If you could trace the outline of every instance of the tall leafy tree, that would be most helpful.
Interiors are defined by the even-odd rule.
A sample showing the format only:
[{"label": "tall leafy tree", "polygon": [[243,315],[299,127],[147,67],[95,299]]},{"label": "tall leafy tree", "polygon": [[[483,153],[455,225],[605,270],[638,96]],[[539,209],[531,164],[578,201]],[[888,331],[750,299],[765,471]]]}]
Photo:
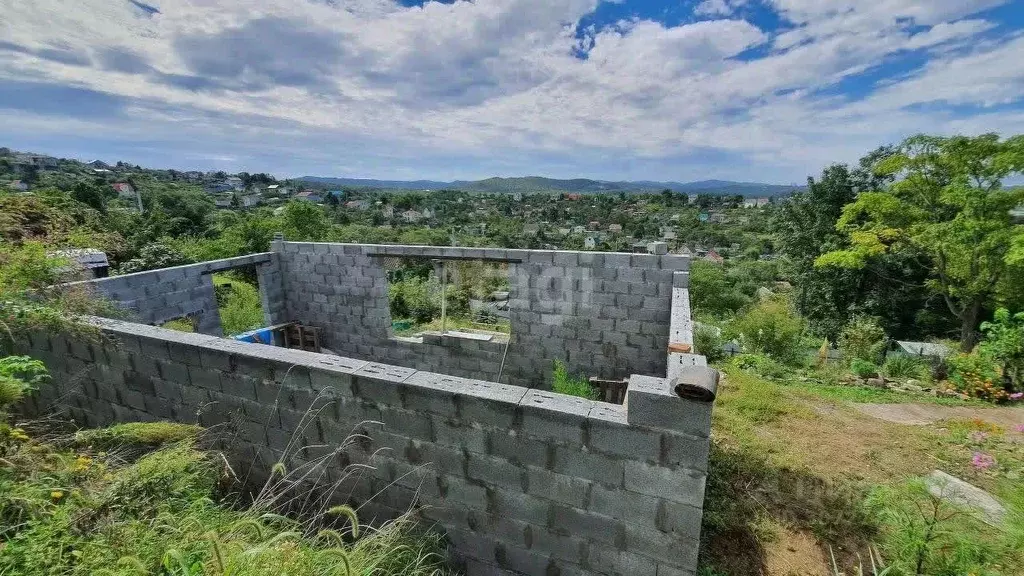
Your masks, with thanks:
[{"label": "tall leafy tree", "polygon": [[921,256],[929,267],[928,288],[939,295],[960,324],[961,349],[970,350],[978,340],[977,330],[983,310],[992,308],[999,284],[1018,263],[1011,248],[1023,241],[1024,230],[1013,224],[1009,211],[1024,201],[1024,189],[1003,189],[1001,183],[1006,177],[1024,172],[1024,135],[1001,140],[995,133],[976,137],[941,137],[921,135],[908,138],[895,154],[875,164],[875,173],[897,178],[886,190],[864,192],[844,208],[836,228],[849,238],[849,246],[826,253],[816,260],[816,266],[854,270],[863,269],[875,260],[894,254]]},{"label": "tall leafy tree", "polygon": [[779,206],[775,220],[779,250],[785,257],[796,286],[796,307],[808,320],[816,333],[835,341],[849,320],[858,315],[879,316],[888,334],[903,337],[916,336],[928,331],[931,322],[920,323],[919,311],[928,307],[923,284],[925,271],[916,259],[901,254],[878,258],[860,268],[816,267],[815,263],[822,254],[849,248],[849,236],[835,227],[845,206],[855,201],[860,194],[880,190],[893,181],[891,176],[874,174],[873,166],[896,152],[890,147],[882,147],[864,156],[854,168],[839,163],[826,168],[819,179],[809,178],[807,188]]}]

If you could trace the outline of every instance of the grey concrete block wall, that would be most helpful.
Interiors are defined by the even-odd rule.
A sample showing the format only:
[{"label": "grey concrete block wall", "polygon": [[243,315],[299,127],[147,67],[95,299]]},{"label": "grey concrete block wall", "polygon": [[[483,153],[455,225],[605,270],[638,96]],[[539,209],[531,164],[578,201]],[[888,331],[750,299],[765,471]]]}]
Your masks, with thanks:
[{"label": "grey concrete block wall", "polygon": [[197,333],[221,336],[222,330],[211,273],[256,264],[265,315],[268,320],[278,318],[284,308],[280,274],[276,256],[270,252],[244,256],[72,283],[65,286],[87,286],[125,310],[135,321],[156,325],[172,320],[188,317],[196,323]]},{"label": "grey concrete block wall", "polygon": [[457,338],[412,343],[391,337],[387,282],[382,259],[386,257],[420,257],[446,259],[477,259],[509,263],[511,335],[501,382],[538,388],[548,381],[554,360],[563,361],[571,372],[607,378],[622,378],[634,374],[664,375],[666,370],[666,354],[672,318],[673,273],[689,270],[689,257],[671,255],[409,246],[274,242],[271,249],[279,255],[287,318],[322,327],[325,346],[341,354],[467,377],[496,379],[506,347],[501,342],[457,342]]},{"label": "grey concrete block wall", "polygon": [[[413,507],[417,515],[443,528],[468,575],[498,573],[657,576],[695,573],[708,450],[711,404],[678,399],[664,378],[631,376],[625,407],[541,391],[360,360],[271,347],[117,321],[96,319],[104,335],[103,342],[83,342],[60,335],[33,334],[20,341],[18,351],[41,358],[54,374],[54,385],[44,387],[30,404],[36,412],[60,405],[81,423],[94,426],[126,421],[170,419],[219,427],[237,467],[254,460],[264,475],[277,460],[293,469],[304,464],[320,467],[325,483],[344,478],[344,464],[369,464],[361,480],[345,485],[344,496],[359,504],[363,519],[392,517]],[[352,431],[367,434],[373,442],[344,443]],[[329,457],[317,461],[317,450],[330,452]]]}]

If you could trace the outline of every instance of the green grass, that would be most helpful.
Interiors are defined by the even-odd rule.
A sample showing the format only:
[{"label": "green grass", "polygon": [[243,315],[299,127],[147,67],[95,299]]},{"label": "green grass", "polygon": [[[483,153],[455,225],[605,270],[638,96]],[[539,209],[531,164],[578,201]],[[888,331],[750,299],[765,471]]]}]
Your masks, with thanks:
[{"label": "green grass", "polygon": [[[299,522],[288,518],[262,500],[248,507],[220,498],[230,473],[220,458],[199,449],[192,438],[166,444],[131,461],[113,456],[123,450],[97,451],[80,446],[74,452],[21,435],[0,440],[5,465],[0,468],[0,575],[36,574],[96,576],[154,574],[170,576],[227,575],[243,576],[314,575],[442,576],[448,573],[441,554],[442,540],[435,533],[419,531],[408,516],[376,528],[360,527],[355,512],[347,507],[323,508]],[[185,430],[164,423],[122,425],[111,430],[86,432],[79,438],[169,441],[186,434]]]},{"label": "green grass", "polygon": [[195,332],[195,326],[192,321],[186,318],[182,318],[180,319],[172,320],[165,323],[160,327],[181,332],[188,332],[190,333]]},{"label": "green grass", "polygon": [[[510,322],[506,319],[499,318],[498,322],[494,324],[481,323],[465,317],[453,316],[448,316],[445,323],[446,330],[481,330],[509,335],[511,330]],[[440,318],[436,318],[427,323],[418,324],[408,319],[410,326],[406,329],[393,329],[394,335],[399,336],[411,336],[426,331],[440,332],[442,328],[442,322]]]},{"label": "green grass", "polygon": [[258,288],[247,282],[228,275],[214,274],[213,280],[216,287],[224,287],[230,285],[230,288],[222,298],[218,298],[218,304],[222,327],[226,335],[234,335],[258,328],[265,325],[265,320]]},{"label": "green grass", "polygon": [[107,428],[81,430],[75,434],[74,440],[75,446],[103,449],[126,445],[135,445],[158,446],[196,438],[202,430],[200,426],[171,422],[133,422],[115,425]]},{"label": "green grass", "polygon": [[593,400],[598,398],[598,390],[590,384],[586,377],[579,375],[574,376],[569,374],[564,363],[555,360],[552,377],[552,390],[557,393],[580,397]]},{"label": "green grass", "polygon": [[853,384],[847,385],[837,385],[795,381],[788,384],[791,388],[802,391],[814,396],[829,400],[856,403],[922,403],[949,406],[991,406],[992,404],[974,400],[963,400],[958,398],[935,396],[928,393],[912,393]]},{"label": "green grass", "polygon": [[[1024,494],[1019,487],[1024,468],[1023,435],[979,420],[950,420],[930,426],[901,426],[872,419],[847,407],[854,402],[920,401],[954,405],[992,406],[988,404],[863,387],[770,379],[731,363],[722,367],[726,375],[713,411],[712,444],[706,488],[699,574],[777,574],[766,567],[768,557],[796,553],[786,539],[791,532],[812,537],[820,549],[800,558],[812,564],[835,553],[839,573],[854,574],[867,562],[869,552],[878,551],[892,576],[914,576],[920,560],[924,574],[949,576],[970,574],[1007,576],[1024,573]],[[1008,522],[999,530],[980,522],[970,513],[944,504],[936,514],[930,498],[918,489],[921,476],[938,468],[980,487],[1000,498],[1009,510]],[[973,455],[980,452],[992,457],[997,464],[980,471],[971,464]]]}]

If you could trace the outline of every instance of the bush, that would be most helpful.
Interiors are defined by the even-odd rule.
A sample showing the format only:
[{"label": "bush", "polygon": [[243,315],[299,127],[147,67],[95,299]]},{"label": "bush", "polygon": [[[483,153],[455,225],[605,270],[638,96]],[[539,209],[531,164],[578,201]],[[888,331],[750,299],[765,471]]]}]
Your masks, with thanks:
[{"label": "bush", "polygon": [[432,292],[433,285],[428,281],[418,277],[411,277],[402,280],[391,282],[389,289],[390,311],[393,319],[410,318],[419,323],[428,323],[440,314],[440,303],[438,298],[434,298]]},{"label": "bush", "polygon": [[81,430],[75,434],[74,441],[75,446],[90,446],[97,449],[109,449],[127,445],[132,446],[137,445],[156,446],[174,443],[196,438],[203,429],[197,425],[168,422],[129,422],[105,428]]},{"label": "bush", "polygon": [[801,355],[801,339],[804,329],[804,321],[787,300],[779,298],[761,300],[733,321],[732,327],[739,335],[744,351],[766,355],[782,363],[793,364],[799,362]]},{"label": "bush", "polygon": [[790,369],[786,366],[769,357],[758,354],[741,354],[733,358],[732,362],[736,367],[753,372],[763,377],[773,379],[782,379],[786,377],[790,374]]},{"label": "bush", "polygon": [[724,341],[719,331],[712,327],[703,325],[697,325],[693,335],[695,352],[706,357],[707,361],[710,363],[721,361],[725,358],[725,353],[722,348]]},{"label": "bush", "polygon": [[127,274],[194,263],[191,259],[177,250],[169,244],[161,242],[155,242],[146,246],[140,250],[138,257],[123,263],[117,270],[117,274]]},{"label": "bush", "polygon": [[38,388],[38,385],[49,379],[49,374],[45,366],[39,361],[26,356],[9,356],[0,359],[0,418],[9,406],[21,400],[25,395]]},{"label": "bush", "polygon": [[1001,367],[989,355],[979,352],[968,354],[959,354],[946,359],[949,371],[949,380],[956,390],[971,397],[996,402],[1004,402],[1010,399],[1010,392],[1005,389]]},{"label": "bush", "polygon": [[882,372],[888,377],[894,379],[924,379],[928,377],[929,373],[929,368],[926,362],[919,358],[904,354],[893,354],[888,356],[882,368]]},{"label": "bush", "polygon": [[554,366],[552,377],[552,390],[558,393],[590,399],[597,399],[598,395],[598,391],[589,382],[584,376],[573,376],[569,374],[564,363],[556,360]]},{"label": "bush", "polygon": [[1010,385],[1020,390],[1024,385],[1024,311],[1013,315],[1006,308],[1000,308],[994,314],[992,322],[983,322],[981,328],[986,335],[979,347],[979,352],[990,357],[1001,365],[1004,377],[1008,380]]},{"label": "bush", "polygon": [[838,346],[846,361],[851,362],[855,359],[859,359],[874,363],[880,362],[885,348],[886,340],[886,335],[876,319],[868,316],[858,316],[851,320],[842,331],[838,340]]},{"label": "bush", "polygon": [[873,378],[877,376],[879,371],[877,365],[867,360],[860,358],[854,358],[850,363],[850,369],[853,374],[861,378]]}]

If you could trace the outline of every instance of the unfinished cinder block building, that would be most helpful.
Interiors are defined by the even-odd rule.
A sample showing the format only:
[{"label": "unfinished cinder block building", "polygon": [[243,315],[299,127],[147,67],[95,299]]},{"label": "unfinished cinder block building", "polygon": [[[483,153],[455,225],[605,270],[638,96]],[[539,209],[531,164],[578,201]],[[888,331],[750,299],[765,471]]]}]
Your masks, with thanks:
[{"label": "unfinished cinder block building", "polygon": [[[276,463],[317,467],[320,486],[359,506],[363,518],[390,519],[410,509],[447,532],[455,560],[469,574],[616,574],[666,576],[695,573],[708,454],[711,407],[718,375],[692,349],[687,257],[671,255],[285,242],[277,239],[268,253],[90,281],[88,286],[127,309],[137,322],[92,318],[105,338],[87,343],[63,335],[34,334],[22,341],[21,350],[45,360],[56,382],[34,400],[37,412],[58,407],[90,427],[131,420],[172,419],[226,427],[234,432],[225,448],[237,462],[254,462],[257,477]],[[403,338],[393,335],[385,270],[389,258],[498,262],[508,272],[510,337],[489,339],[450,330]],[[223,339],[211,272],[255,265],[267,325],[312,328],[318,352]],[[571,372],[622,383],[620,393],[605,396],[623,403],[589,400],[549,392],[552,361],[561,360]],[[363,475],[340,491],[334,482],[352,462],[370,464]],[[181,333],[153,326],[189,317],[198,333]],[[354,443],[337,450],[354,431],[373,438],[373,446]],[[302,447],[317,445],[327,457]]]}]

